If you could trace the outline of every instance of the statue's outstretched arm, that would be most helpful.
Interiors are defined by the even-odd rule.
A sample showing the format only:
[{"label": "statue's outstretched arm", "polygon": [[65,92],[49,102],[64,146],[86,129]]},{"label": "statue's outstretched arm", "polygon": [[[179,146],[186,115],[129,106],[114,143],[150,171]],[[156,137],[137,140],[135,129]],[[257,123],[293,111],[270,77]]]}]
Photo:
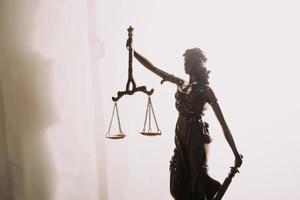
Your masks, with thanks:
[{"label": "statue's outstretched arm", "polygon": [[161,70],[156,67],[149,61],[137,52],[134,49],[134,57],[144,66],[152,72],[159,76],[163,79],[161,82],[162,84],[164,81],[168,81],[178,85],[181,85],[184,81],[181,79],[173,75],[169,74],[168,73]]},{"label": "statue's outstretched arm", "polygon": [[220,107],[218,103],[214,93],[212,89],[210,88],[207,90],[209,102],[212,107],[215,114],[221,126],[225,137],[234,154],[235,158],[235,163],[236,167],[240,167],[242,163],[242,155],[240,155],[237,149],[233,138],[229,128],[226,122]]}]

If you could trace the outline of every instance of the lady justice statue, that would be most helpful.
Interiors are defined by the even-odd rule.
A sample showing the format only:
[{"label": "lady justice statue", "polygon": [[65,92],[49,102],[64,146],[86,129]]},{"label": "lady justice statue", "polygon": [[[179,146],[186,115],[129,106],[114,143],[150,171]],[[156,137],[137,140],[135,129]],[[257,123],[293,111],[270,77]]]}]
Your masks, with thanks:
[{"label": "lady justice statue", "polygon": [[233,138],[224,118],[216,97],[209,85],[209,72],[205,66],[207,58],[199,48],[193,48],[187,49],[183,55],[184,59],[184,67],[185,73],[189,75],[189,81],[187,82],[182,79],[167,73],[154,66],[150,61],[134,50],[134,56],[141,64],[154,73],[162,78],[162,82],[167,81],[177,85],[177,91],[175,95],[176,101],[176,108],[179,114],[176,125],[175,134],[175,141],[176,147],[170,163],[170,190],[171,194],[175,200],[211,200],[216,199],[226,181],[222,185],[208,175],[206,147],[211,141],[208,130],[208,124],[202,120],[205,105],[209,104],[212,108],[222,128],[225,137],[235,156],[235,170],[242,165],[242,158],[237,149]]}]

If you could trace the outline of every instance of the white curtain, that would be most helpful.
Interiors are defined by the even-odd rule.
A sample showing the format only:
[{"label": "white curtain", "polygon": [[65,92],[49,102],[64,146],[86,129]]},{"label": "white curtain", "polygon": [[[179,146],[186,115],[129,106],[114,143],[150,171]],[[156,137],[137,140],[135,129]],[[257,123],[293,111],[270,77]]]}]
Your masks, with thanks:
[{"label": "white curtain", "polygon": [[97,40],[93,29],[93,1],[77,0],[50,1],[46,0],[42,1],[28,0],[23,1],[11,0],[0,1],[1,31],[0,36],[1,60],[0,83],[1,87],[0,108],[0,200],[15,200],[90,199],[106,199],[105,182],[104,158],[103,135],[99,135],[102,129],[101,108],[98,73],[95,60],[100,56],[101,52],[96,46]]}]

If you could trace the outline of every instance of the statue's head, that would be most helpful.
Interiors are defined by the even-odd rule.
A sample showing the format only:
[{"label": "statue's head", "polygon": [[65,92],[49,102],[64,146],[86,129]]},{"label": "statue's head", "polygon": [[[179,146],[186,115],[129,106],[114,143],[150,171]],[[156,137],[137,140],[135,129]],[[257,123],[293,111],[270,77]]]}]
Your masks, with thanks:
[{"label": "statue's head", "polygon": [[209,75],[210,71],[208,71],[204,65],[207,60],[207,59],[203,52],[198,48],[193,48],[191,49],[187,49],[183,55],[185,60],[184,61],[185,73],[190,75],[192,74],[198,77],[199,77],[199,81],[208,84],[208,73]]}]

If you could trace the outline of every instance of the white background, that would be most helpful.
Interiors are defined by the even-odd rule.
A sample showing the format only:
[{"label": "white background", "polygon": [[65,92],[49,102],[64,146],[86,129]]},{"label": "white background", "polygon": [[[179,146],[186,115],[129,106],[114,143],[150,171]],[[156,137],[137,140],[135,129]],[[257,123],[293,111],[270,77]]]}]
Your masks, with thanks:
[{"label": "white background", "polygon": [[[126,28],[131,24],[134,28],[134,48],[163,70],[185,78],[182,55],[186,48],[200,47],[208,57],[207,67],[211,72],[210,83],[216,94],[239,150],[244,156],[244,163],[239,174],[235,177],[224,199],[285,199],[294,200],[299,199],[300,162],[298,154],[299,150],[299,88],[299,20],[298,3],[294,1],[140,1],[118,1],[99,1],[98,6],[98,29],[105,53],[100,60],[104,110],[104,115],[108,125],[112,104],[109,97],[124,89],[126,81],[127,52],[124,47],[126,39]],[[168,83],[161,86],[157,77],[135,61],[134,66],[134,75],[138,84],[156,88],[152,99],[163,134],[160,138],[146,138],[138,134],[142,127],[147,98],[141,94],[122,98],[119,103],[120,113],[124,131],[128,136],[124,141],[106,141],[109,188],[109,198],[114,199],[171,199],[168,190],[168,162],[172,153],[174,129],[177,115],[174,105],[175,87]],[[210,149],[209,165],[211,175],[221,181],[225,178],[234,159],[211,109],[208,108],[205,120],[209,122],[211,134],[214,139]]]}]

